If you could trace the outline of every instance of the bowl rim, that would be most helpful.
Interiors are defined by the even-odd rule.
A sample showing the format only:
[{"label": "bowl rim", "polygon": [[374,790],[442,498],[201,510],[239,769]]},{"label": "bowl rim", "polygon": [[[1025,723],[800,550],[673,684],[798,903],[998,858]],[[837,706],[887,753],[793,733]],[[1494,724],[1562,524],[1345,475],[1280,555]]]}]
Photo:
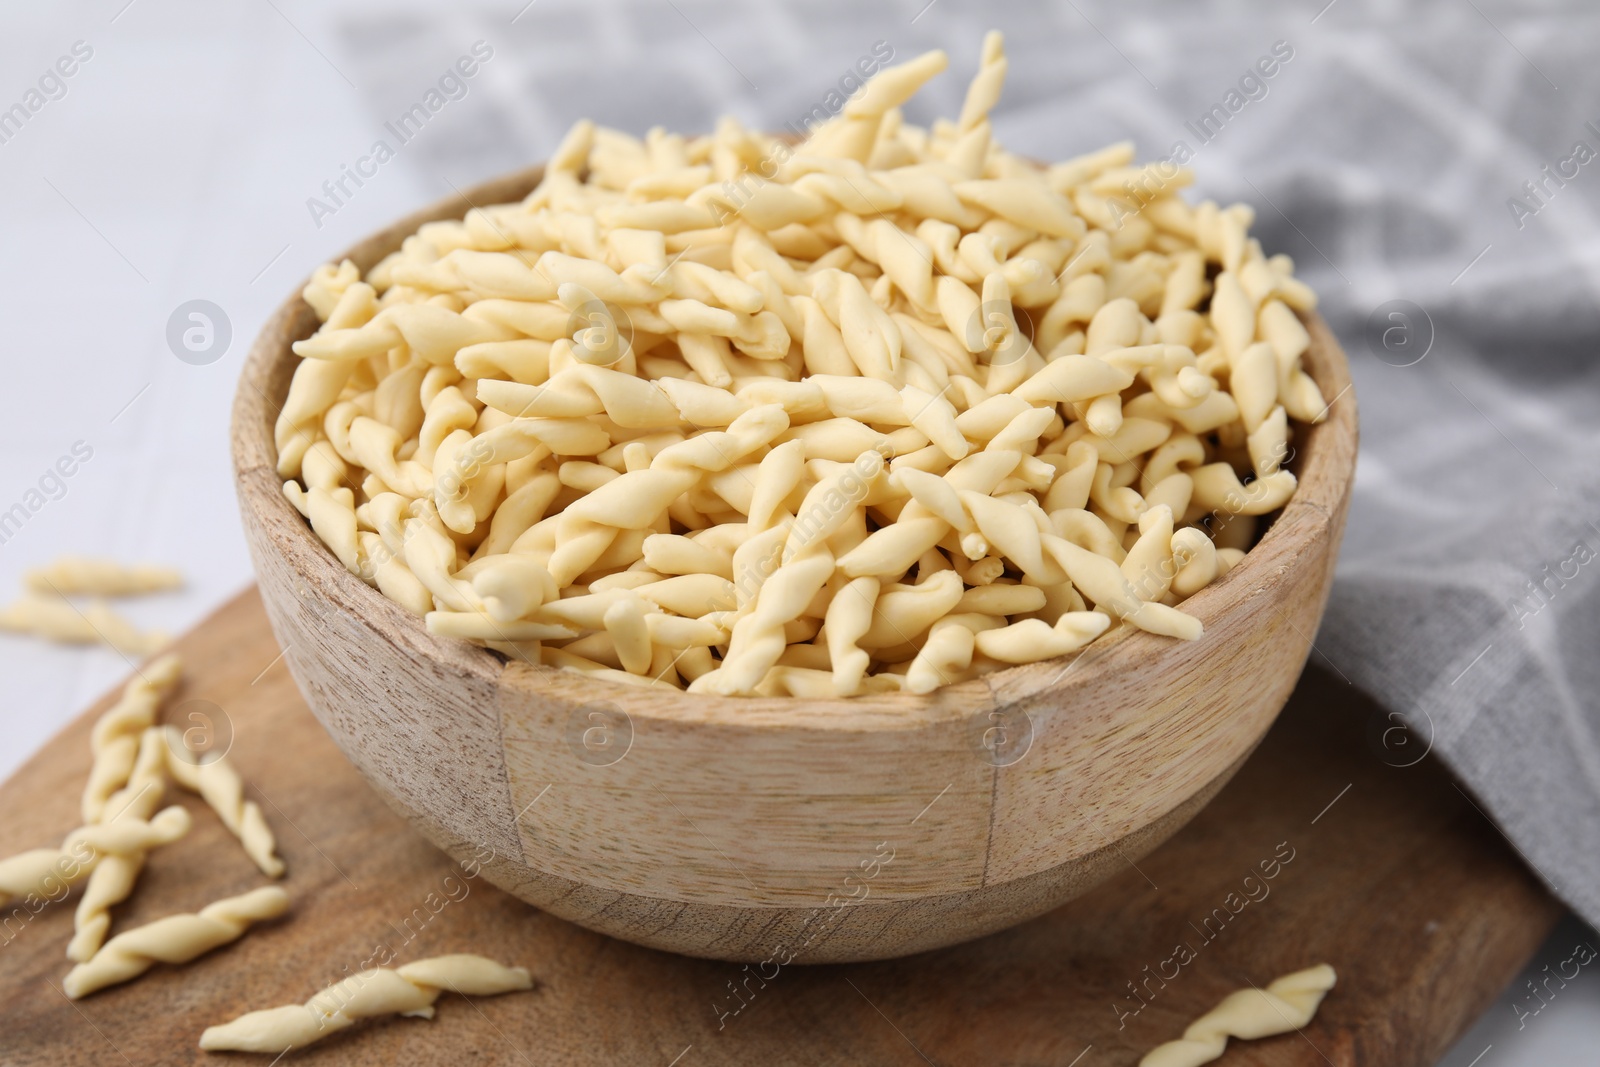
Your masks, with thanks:
[{"label": "bowl rim", "polygon": [[[851,731],[911,729],[989,713],[996,707],[1039,696],[1095,687],[1139,668],[1152,669],[1179,642],[1120,624],[1082,650],[1049,660],[1014,666],[921,695],[896,692],[831,698],[729,697],[657,687],[644,688],[515,660],[462,640],[434,636],[419,619],[344,568],[281,491],[273,424],[298,360],[288,346],[320,325],[298,288],[264,322],[242,367],[233,405],[230,433],[233,473],[244,522],[261,527],[300,578],[370,625],[433,660],[493,679],[499,689],[517,691],[525,700],[625,705],[629,715],[668,721],[749,727],[782,726]],[[1272,592],[1272,580],[1331,535],[1337,539],[1354,478],[1358,436],[1356,404],[1347,359],[1324,319],[1314,311],[1297,314],[1312,338],[1302,363],[1328,400],[1327,419],[1310,427],[1296,426],[1297,490],[1246,556],[1226,574],[1183,602],[1183,610],[1202,620],[1205,642],[1226,618],[1255,609],[1253,601]],[[521,200],[544,176],[541,164],[484,181],[412,213],[361,240],[330,261],[353,261],[364,273],[427,222],[462,218],[471,210]],[[263,492],[265,478],[275,491]]]}]

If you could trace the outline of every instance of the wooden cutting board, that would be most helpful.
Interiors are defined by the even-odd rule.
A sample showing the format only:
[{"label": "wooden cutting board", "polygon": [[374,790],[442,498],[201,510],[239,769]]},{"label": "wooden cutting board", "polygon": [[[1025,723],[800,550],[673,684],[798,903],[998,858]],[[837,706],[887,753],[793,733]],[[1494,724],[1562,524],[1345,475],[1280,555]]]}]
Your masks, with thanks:
[{"label": "wooden cutting board", "polygon": [[[233,732],[232,756],[280,839],[294,911],[201,959],[71,1003],[61,991],[71,904],[5,923],[0,940],[0,1063],[11,1065],[225,1063],[195,1046],[202,1028],[249,1010],[299,1001],[386,951],[400,962],[446,952],[477,952],[532,969],[536,991],[483,1000],[442,999],[435,1020],[396,1019],[362,1025],[287,1057],[315,1064],[738,1065],[1129,1065],[1232,990],[1325,960],[1338,968],[1339,984],[1304,1033],[1230,1046],[1222,1065],[1430,1064],[1517,973],[1563,910],[1522,867],[1503,838],[1431,758],[1402,768],[1425,748],[1337,678],[1309,669],[1277,726],[1231,784],[1169,843],[1087,896],[1037,920],[980,941],[906,959],[853,966],[750,966],[675,957],[598,936],[532,909],[452,864],[387,809],[332,744],[300,700],[252,589],[178,643],[190,671],[166,718],[189,725],[198,710]],[[133,898],[117,911],[116,931],[264,883],[214,817],[185,797],[197,820],[190,836],[154,855]],[[0,788],[0,855],[54,843],[75,827],[92,719],[111,702],[108,695]]]}]

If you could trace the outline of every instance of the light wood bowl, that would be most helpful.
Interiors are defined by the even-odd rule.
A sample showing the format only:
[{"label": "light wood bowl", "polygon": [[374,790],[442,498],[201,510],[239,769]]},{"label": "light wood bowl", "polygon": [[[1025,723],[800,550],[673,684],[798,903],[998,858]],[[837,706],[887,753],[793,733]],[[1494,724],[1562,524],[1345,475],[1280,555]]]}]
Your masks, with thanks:
[{"label": "light wood bowl", "polygon": [[[349,759],[390,804],[439,847],[518,897],[567,920],[629,941],[685,954],[734,960],[815,963],[895,957],[970,939],[1045,913],[1135,862],[1188,821],[1232,777],[1271,725],[1300,673],[1326,602],[1355,468],[1356,412],[1343,353],[1319,317],[1306,319],[1314,342],[1305,365],[1333,405],[1325,423],[1297,431],[1299,490],[1242,563],[1183,605],[1205,623],[1204,638],[1187,644],[1122,627],[1074,658],[1017,667],[925,696],[896,694],[824,701],[728,698],[642,690],[513,661],[464,642],[432,637],[417,619],[345,570],[283,496],[271,429],[297,360],[289,346],[318,327],[313,311],[296,295],[267,322],[245,365],[233,412],[232,443],[243,522],[271,624],[305,699]],[[462,216],[468,207],[520,200],[542,176],[537,167],[487,183],[394,224],[347,253],[365,271],[426,221]]]}]

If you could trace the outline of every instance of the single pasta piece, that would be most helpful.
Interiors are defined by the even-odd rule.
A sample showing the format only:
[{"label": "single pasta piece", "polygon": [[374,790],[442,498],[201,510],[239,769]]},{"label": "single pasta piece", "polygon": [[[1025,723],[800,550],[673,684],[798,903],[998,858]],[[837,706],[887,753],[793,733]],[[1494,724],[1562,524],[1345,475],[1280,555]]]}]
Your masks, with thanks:
[{"label": "single pasta piece", "polygon": [[1336,973],[1330,965],[1320,965],[1279,978],[1262,990],[1254,987],[1234,992],[1188,1027],[1181,1039],[1159,1046],[1140,1059],[1140,1067],[1197,1067],[1221,1057],[1229,1037],[1252,1040],[1298,1030],[1310,1023],[1326,993],[1336,984]]},{"label": "single pasta piece", "polygon": [[128,655],[139,656],[148,655],[169,643],[170,637],[159,631],[141,631],[133,623],[101,601],[94,601],[81,609],[62,598],[33,595],[27,596],[0,610],[0,630],[34,635],[62,643],[75,644],[104,643]]},{"label": "single pasta piece", "polygon": [[432,1018],[436,999],[445,990],[478,997],[532,989],[531,974],[523,967],[507,967],[479,955],[457,954],[420,960],[395,969],[373,969],[360,972],[316,994],[306,1003],[250,1012],[226,1023],[209,1027],[200,1036],[199,1047],[204,1050],[225,1050],[280,1054],[289,1049],[303,1047],[354,1024],[360,1019],[391,1014]]},{"label": "single pasta piece", "polygon": [[269,877],[280,877],[286,868],[277,856],[275,838],[258,805],[244,798],[242,779],[226,759],[219,755],[200,762],[191,762],[176,754],[186,751],[181,733],[176,726],[166,725],[168,751],[167,766],[174,781],[183,788],[199,794],[218,815],[224,824],[240,841],[247,855]]},{"label": "single pasta piece", "polygon": [[16,901],[60,899],[70,887],[86,878],[92,868],[93,853],[85,849],[80,856],[72,856],[57,848],[40,848],[29,850],[0,859],[0,908]]},{"label": "single pasta piece", "polygon": [[29,569],[23,576],[24,586],[35,593],[78,594],[106,597],[138,595],[180,588],[184,583],[182,573],[173,568],[148,564],[125,565],[113,560],[74,556],[63,556],[42,567]]},{"label": "single pasta piece", "polygon": [[87,823],[99,822],[111,793],[124,787],[134,769],[144,732],[152,726],[159,707],[177,685],[182,669],[181,660],[175,655],[167,655],[146,666],[126,685],[119,701],[98,719],[91,734],[91,749],[94,759],[81,804],[82,818]]},{"label": "single pasta piece", "polygon": [[192,820],[184,808],[174,806],[164,810],[148,821],[135,818],[120,819],[113,823],[80,827],[66,837],[59,848],[30,850],[0,861],[0,905],[31,895],[48,898],[58,884],[73,885],[85,879],[108,856],[144,855],[152,848],[177,840],[189,831]]},{"label": "single pasta piece", "polygon": [[63,989],[69,998],[77,999],[107,987],[133,979],[160,962],[175,964],[188,962],[207,952],[237,940],[254,923],[278,917],[289,908],[289,896],[279,887],[269,886],[212,903],[195,914],[182,914],[165,917],[112,937],[92,958],[72,968],[63,981]]}]

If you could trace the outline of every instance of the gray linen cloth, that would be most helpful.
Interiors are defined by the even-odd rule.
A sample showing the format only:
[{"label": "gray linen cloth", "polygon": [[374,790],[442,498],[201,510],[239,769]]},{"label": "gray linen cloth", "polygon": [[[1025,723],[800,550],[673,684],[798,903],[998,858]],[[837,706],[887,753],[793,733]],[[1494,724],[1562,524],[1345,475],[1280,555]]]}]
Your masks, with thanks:
[{"label": "gray linen cloth", "polygon": [[[1403,767],[1430,748],[1448,762],[1540,876],[1591,923],[1600,923],[1600,369],[1593,353],[1599,336],[1600,68],[1591,57],[1600,27],[1596,7],[1461,0],[1430,2],[1149,2],[969,3],[962,0],[794,3],[681,0],[540,1],[446,12],[379,7],[343,17],[339,54],[372,106],[375,131],[416,103],[452,61],[481,39],[493,49],[466,89],[400,150],[438,193],[545,157],[569,124],[583,115],[639,134],[651,125],[700,132],[726,112],[755,127],[779,128],[811,112],[880,41],[900,60],[944,46],[953,64],[907,111],[914,122],[956,113],[986,28],[1005,30],[1011,70],[994,126],[1009,149],[1053,160],[1131,137],[1145,159],[1187,148],[1202,196],[1253,204],[1263,245],[1293,255],[1351,357],[1362,422],[1360,470],[1337,580],[1313,658],[1403,717],[1374,728],[1374,756]],[[1259,76],[1258,60],[1278,57],[1271,78]]]}]

